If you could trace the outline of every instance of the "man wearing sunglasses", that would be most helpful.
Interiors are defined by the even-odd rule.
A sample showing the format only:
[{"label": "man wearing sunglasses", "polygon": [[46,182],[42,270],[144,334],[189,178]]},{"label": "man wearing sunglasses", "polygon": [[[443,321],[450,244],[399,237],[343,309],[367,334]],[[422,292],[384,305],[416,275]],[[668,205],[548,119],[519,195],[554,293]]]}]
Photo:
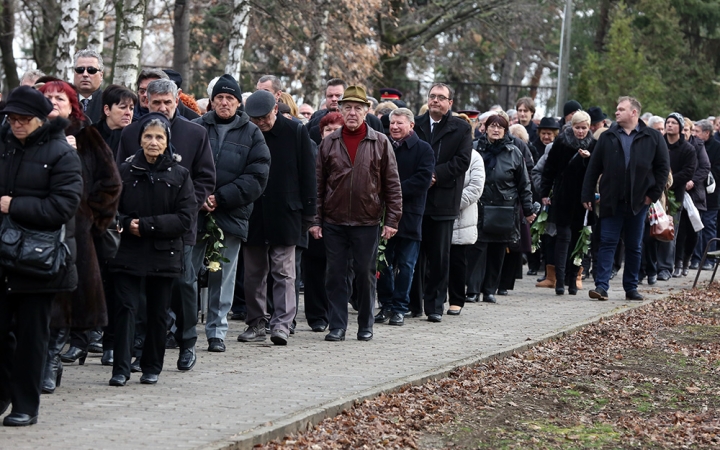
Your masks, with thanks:
[{"label": "man wearing sunglasses", "polygon": [[104,65],[101,56],[93,50],[88,49],[84,49],[77,52],[74,57],[74,78],[73,82],[78,93],[79,102],[85,113],[90,119],[94,123],[98,122],[103,117],[102,91],[100,88],[103,78]]}]

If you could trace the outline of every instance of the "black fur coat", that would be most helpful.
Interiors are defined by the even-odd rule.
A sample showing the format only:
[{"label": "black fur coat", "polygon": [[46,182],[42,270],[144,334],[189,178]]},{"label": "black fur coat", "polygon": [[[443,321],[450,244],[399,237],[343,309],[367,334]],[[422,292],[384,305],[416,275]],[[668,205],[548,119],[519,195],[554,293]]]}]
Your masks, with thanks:
[{"label": "black fur coat", "polygon": [[115,217],[122,188],[120,176],[112,153],[97,130],[90,126],[79,127],[71,125],[66,132],[75,136],[78,155],[82,161],[84,186],[81,201],[75,217],[76,225],[75,237],[77,242],[77,267],[79,282],[75,291],[57,295],[53,306],[51,327],[70,327],[78,329],[88,329],[107,325],[107,310],[100,267],[93,239],[103,233]]}]

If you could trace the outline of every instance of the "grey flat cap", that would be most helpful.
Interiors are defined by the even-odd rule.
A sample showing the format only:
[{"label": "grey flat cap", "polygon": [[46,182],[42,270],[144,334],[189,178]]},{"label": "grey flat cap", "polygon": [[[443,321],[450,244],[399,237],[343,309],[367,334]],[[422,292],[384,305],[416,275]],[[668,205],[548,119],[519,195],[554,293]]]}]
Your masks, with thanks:
[{"label": "grey flat cap", "polygon": [[251,117],[262,117],[267,115],[274,109],[276,102],[274,95],[269,92],[262,90],[258,90],[248,97],[245,104],[245,112]]}]

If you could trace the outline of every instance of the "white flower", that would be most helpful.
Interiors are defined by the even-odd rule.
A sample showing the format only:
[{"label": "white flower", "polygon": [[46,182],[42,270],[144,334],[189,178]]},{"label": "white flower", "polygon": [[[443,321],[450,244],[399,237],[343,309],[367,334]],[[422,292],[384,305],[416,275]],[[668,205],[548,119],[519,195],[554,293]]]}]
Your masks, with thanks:
[{"label": "white flower", "polygon": [[573,262],[574,265],[577,266],[581,266],[582,264],[582,259],[580,258],[575,258]]},{"label": "white flower", "polygon": [[208,266],[208,270],[211,272],[216,272],[220,270],[221,270],[221,266],[220,262],[216,261],[211,261],[213,262],[209,262]]}]

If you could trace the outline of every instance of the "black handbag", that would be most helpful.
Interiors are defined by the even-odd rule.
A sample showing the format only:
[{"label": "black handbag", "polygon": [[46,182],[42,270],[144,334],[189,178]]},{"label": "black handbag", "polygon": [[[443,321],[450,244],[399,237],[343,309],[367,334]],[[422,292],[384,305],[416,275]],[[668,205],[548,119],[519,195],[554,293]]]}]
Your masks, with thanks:
[{"label": "black handbag", "polygon": [[0,227],[0,266],[13,272],[33,276],[39,279],[51,279],[60,273],[61,269],[65,267],[67,257],[70,252],[65,242],[65,224],[57,231],[44,231],[28,229],[19,225],[6,214]]},{"label": "black handbag", "polygon": [[509,206],[482,205],[483,214],[482,215],[482,225],[481,230],[487,234],[507,234],[515,225],[515,206]]},{"label": "black handbag", "polygon": [[114,259],[118,252],[121,240],[121,235],[118,229],[119,223],[117,216],[106,230],[95,240],[98,257],[101,262]]}]

